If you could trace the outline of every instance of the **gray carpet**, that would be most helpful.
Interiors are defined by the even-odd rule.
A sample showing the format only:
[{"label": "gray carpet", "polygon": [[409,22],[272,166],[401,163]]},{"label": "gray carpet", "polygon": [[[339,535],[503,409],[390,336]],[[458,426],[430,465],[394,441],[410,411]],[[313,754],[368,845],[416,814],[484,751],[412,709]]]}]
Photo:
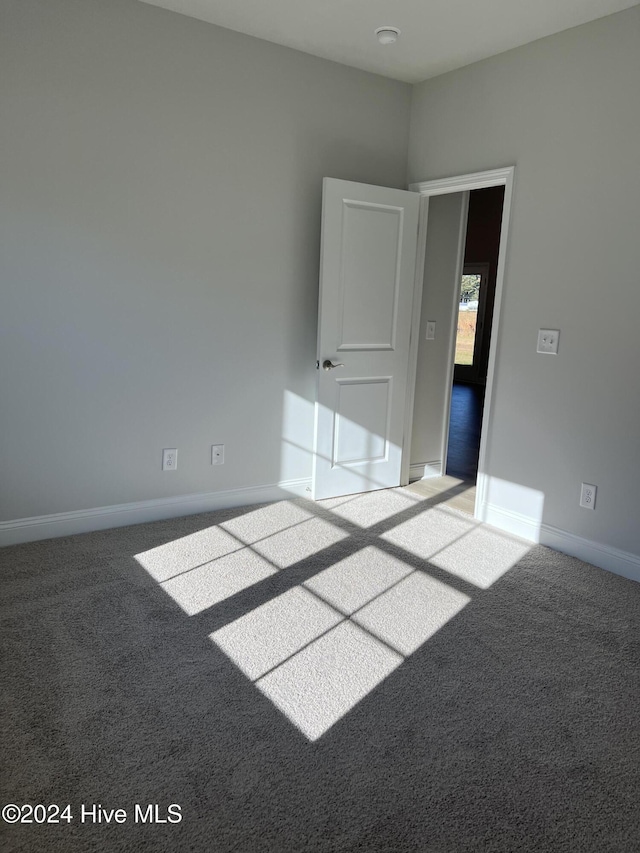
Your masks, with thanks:
[{"label": "gray carpet", "polygon": [[[2,803],[71,805],[72,821],[55,824],[1,824],[3,851],[219,851],[440,853],[564,851],[629,853],[640,850],[639,675],[640,585],[554,552],[505,536],[440,503],[400,489],[315,504],[301,500],[233,510],[8,548],[0,551],[2,594]],[[141,823],[135,805],[155,804],[165,821],[169,804],[180,805],[181,823]],[[124,809],[126,823],[93,823],[89,809],[100,804],[103,810]]]}]

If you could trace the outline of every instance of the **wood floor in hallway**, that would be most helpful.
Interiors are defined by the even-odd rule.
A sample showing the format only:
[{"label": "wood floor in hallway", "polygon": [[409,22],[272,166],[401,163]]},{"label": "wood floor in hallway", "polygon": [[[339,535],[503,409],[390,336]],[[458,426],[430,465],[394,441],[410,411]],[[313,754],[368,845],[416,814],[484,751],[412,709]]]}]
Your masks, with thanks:
[{"label": "wood floor in hallway", "polygon": [[482,416],[485,392],[484,386],[454,382],[452,393],[447,462],[446,474],[464,481],[475,483],[477,476]]}]

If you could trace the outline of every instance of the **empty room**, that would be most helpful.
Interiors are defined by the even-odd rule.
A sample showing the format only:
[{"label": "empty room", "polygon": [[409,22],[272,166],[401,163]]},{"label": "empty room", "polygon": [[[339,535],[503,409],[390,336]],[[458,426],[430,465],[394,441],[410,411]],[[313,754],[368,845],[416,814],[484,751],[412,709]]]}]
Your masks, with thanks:
[{"label": "empty room", "polygon": [[15,853],[211,851],[220,853],[629,853],[640,848],[640,536],[635,485],[640,477],[640,238],[640,6],[627,0],[349,0],[0,0],[0,594],[2,742],[0,844]]}]

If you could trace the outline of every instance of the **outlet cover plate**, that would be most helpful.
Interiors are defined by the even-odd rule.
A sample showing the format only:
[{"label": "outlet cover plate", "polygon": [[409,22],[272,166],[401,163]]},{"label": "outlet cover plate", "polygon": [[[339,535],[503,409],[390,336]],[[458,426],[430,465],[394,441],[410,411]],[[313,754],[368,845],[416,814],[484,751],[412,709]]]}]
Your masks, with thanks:
[{"label": "outlet cover plate", "polygon": [[549,354],[557,354],[558,350],[559,336],[559,330],[540,329],[538,333],[537,350],[538,353]]},{"label": "outlet cover plate", "polygon": [[167,448],[163,449],[162,466],[162,471],[172,471],[177,469],[177,448]]},{"label": "outlet cover plate", "polygon": [[589,509],[595,509],[597,486],[591,484],[583,483],[581,484],[580,505],[581,507]]}]

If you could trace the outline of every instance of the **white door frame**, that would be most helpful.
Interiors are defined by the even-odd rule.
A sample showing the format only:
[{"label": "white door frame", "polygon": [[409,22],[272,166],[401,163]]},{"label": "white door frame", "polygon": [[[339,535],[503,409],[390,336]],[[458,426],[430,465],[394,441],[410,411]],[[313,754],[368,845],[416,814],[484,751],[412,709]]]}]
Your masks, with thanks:
[{"label": "white door frame", "polygon": [[[497,270],[496,285],[483,416],[482,421],[474,515],[482,521],[488,480],[487,470],[488,458],[488,439],[493,421],[493,394],[499,345],[499,329],[502,316],[502,300],[515,167],[509,166],[493,170],[410,184],[409,189],[421,195],[418,250],[409,359],[408,389],[402,464],[402,485],[408,485],[409,479],[411,440],[423,283],[424,262],[426,251],[429,200],[432,196],[463,192],[497,186],[505,186]],[[451,375],[453,370],[455,340],[453,336],[449,361]],[[447,430],[445,429],[443,443],[443,466],[446,458]],[[464,242],[459,249],[458,266],[462,263],[461,255],[464,251]],[[445,407],[444,417],[447,422],[450,414]],[[447,397],[450,406],[450,388]]]}]

